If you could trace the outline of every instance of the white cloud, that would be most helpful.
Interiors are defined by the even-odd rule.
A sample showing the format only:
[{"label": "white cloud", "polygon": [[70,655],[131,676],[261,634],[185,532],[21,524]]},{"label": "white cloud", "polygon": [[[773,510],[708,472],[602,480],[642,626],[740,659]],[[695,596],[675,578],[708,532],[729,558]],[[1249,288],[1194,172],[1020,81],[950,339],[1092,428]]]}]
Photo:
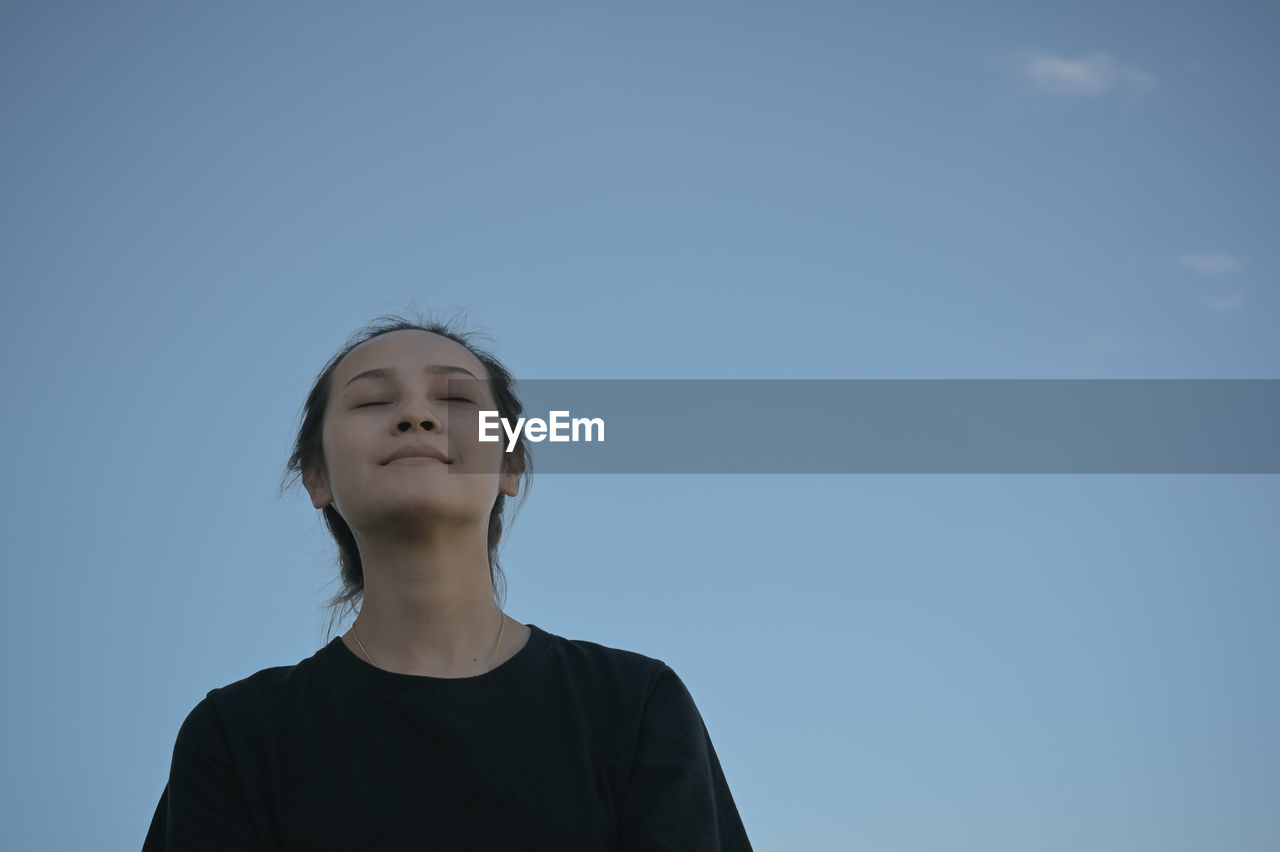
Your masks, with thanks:
[{"label": "white cloud", "polygon": [[1229,312],[1239,310],[1244,304],[1246,300],[1246,291],[1239,289],[1219,290],[1205,296],[1202,300],[1203,304],[1210,309],[1219,312]]},{"label": "white cloud", "polygon": [[1154,86],[1154,79],[1146,73],[1118,64],[1107,54],[1099,53],[1073,59],[1042,52],[1032,52],[1025,57],[1021,64],[1021,73],[1036,90],[1054,94],[1092,96],[1123,88],[1139,92],[1148,90]]},{"label": "white cloud", "polygon": [[1230,277],[1242,271],[1245,265],[1245,261],[1243,257],[1229,252],[1218,251],[1214,252],[1201,252],[1184,254],[1178,260],[1179,264],[1203,277],[1213,279],[1222,279]]},{"label": "white cloud", "polygon": [[1201,292],[1200,301],[1205,308],[1221,313],[1237,311],[1244,306],[1247,296],[1247,290],[1227,283],[1246,268],[1246,259],[1241,255],[1226,251],[1186,253],[1178,258],[1179,264],[1207,281],[1207,289]]}]

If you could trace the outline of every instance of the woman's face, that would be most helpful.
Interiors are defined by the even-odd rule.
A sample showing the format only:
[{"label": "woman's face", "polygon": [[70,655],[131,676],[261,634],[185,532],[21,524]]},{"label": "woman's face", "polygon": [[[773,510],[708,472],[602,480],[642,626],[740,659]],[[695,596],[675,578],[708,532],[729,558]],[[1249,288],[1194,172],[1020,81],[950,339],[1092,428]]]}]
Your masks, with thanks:
[{"label": "woman's face", "polygon": [[[303,481],[317,509],[332,504],[358,537],[381,529],[420,528],[424,521],[480,530],[487,536],[488,519],[499,491],[512,497],[518,494],[520,469],[504,470],[504,464],[518,464],[516,455],[504,453],[505,444],[478,441],[478,411],[497,409],[484,365],[465,347],[438,334],[417,330],[402,330],[381,335],[357,346],[339,362],[330,377],[330,394],[323,421],[322,444],[326,470],[304,472]],[[393,458],[407,450],[419,454]],[[441,455],[444,461],[423,454]]]}]

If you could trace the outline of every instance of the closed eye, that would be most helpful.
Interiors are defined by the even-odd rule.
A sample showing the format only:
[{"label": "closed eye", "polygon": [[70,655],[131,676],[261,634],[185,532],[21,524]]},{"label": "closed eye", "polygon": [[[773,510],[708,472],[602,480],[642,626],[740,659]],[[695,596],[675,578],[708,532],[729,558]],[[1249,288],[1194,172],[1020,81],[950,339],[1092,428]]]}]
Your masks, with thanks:
[{"label": "closed eye", "polygon": [[[371,401],[357,405],[356,408],[361,408],[374,406],[387,405],[391,403],[384,401]],[[461,397],[450,397],[448,398],[444,398],[444,401],[455,401],[470,404],[475,404],[472,400]]]}]

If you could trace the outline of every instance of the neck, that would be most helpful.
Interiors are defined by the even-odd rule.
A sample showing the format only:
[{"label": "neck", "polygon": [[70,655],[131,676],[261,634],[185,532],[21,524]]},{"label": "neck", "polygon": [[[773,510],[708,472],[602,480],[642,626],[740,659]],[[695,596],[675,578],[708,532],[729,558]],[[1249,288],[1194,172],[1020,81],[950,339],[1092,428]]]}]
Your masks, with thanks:
[{"label": "neck", "polygon": [[[485,541],[470,541],[464,547],[436,540],[411,541],[373,538],[359,542],[365,585],[363,604],[352,631],[343,640],[355,653],[385,671],[441,677],[467,677],[482,674],[509,657],[513,638],[520,632],[515,624],[505,625],[506,617],[494,600]],[[502,648],[498,647],[499,634],[503,634]]]}]

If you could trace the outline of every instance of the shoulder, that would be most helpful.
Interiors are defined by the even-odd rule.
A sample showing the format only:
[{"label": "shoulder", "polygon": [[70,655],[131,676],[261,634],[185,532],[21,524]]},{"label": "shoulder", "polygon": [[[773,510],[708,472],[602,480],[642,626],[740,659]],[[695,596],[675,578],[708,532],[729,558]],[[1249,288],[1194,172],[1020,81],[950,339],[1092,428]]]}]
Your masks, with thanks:
[{"label": "shoulder", "polygon": [[669,668],[664,661],[634,651],[618,648],[588,640],[567,638],[546,632],[549,653],[563,664],[581,671],[610,679],[619,678],[646,681],[653,679]]},{"label": "shoulder", "polygon": [[210,690],[206,697],[220,704],[231,704],[256,703],[275,699],[301,677],[306,675],[310,660],[297,664],[271,667],[260,670],[241,679]]},{"label": "shoulder", "polygon": [[285,700],[288,695],[316,674],[318,654],[299,663],[264,668],[238,680],[210,689],[189,713],[183,727],[196,731],[201,731],[207,736],[220,731],[225,733],[228,727],[238,727],[241,720],[268,716]]},{"label": "shoulder", "polygon": [[673,669],[663,660],[634,651],[618,648],[592,641],[566,638],[548,633],[548,656],[552,665],[560,667],[566,676],[577,683],[579,688],[603,696],[609,696],[629,704],[648,704],[652,698],[667,696],[674,692],[677,696],[688,695],[684,685]]}]

